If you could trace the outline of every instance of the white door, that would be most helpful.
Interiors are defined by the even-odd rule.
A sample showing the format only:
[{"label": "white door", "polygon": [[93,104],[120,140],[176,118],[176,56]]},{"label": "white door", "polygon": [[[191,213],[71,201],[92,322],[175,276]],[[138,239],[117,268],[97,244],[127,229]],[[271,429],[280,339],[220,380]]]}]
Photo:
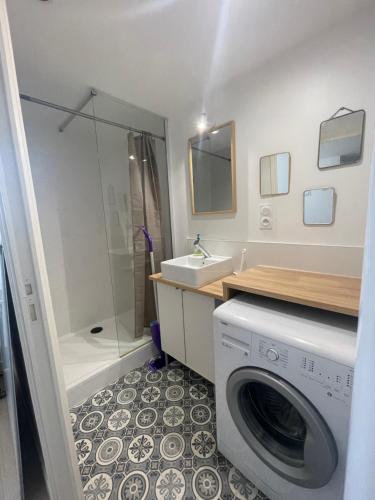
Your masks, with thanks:
[{"label": "white door", "polygon": [[183,298],[186,356],[186,364],[195,371],[211,381],[214,382],[214,354],[213,331],[213,314],[215,307],[215,299],[188,291],[183,291]]},{"label": "white door", "polygon": [[183,315],[182,290],[171,286],[157,283],[158,293],[159,315],[162,349],[182,363],[186,364],[185,351],[185,341]]}]

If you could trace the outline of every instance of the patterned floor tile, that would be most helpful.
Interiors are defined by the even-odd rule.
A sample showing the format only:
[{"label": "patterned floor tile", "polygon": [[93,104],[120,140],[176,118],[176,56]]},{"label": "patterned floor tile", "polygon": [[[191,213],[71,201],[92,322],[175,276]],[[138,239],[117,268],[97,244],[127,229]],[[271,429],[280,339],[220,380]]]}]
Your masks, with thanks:
[{"label": "patterned floor tile", "polygon": [[153,373],[145,367],[134,370],[114,383],[89,398],[82,405],[71,409],[71,419],[85,500],[231,500],[258,500],[267,498],[217,451],[216,440],[214,386],[196,373],[177,363],[173,363],[167,368]]}]

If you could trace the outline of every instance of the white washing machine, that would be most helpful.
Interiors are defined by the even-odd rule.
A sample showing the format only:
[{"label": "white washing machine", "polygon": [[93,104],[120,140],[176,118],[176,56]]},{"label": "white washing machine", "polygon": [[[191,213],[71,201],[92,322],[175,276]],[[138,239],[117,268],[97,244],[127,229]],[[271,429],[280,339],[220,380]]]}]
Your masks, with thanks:
[{"label": "white washing machine", "polygon": [[356,338],[356,320],[352,318],[254,296],[240,296],[221,305],[214,313],[215,371],[218,448],[243,474],[273,500],[340,500],[343,494]]}]

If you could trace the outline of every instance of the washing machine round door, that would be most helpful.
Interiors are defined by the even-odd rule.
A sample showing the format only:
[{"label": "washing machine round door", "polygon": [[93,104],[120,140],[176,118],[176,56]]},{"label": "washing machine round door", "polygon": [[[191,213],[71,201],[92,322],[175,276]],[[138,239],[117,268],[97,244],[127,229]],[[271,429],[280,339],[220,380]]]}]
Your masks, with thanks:
[{"label": "washing machine round door", "polygon": [[329,481],[337,466],[338,457],[336,445],[331,432],[321,415],[302,393],[285,380],[270,372],[257,368],[246,367],[234,371],[228,379],[226,391],[227,402],[233,421],[244,439],[257,456],[275,472],[292,483],[308,488],[318,488],[323,486]]}]

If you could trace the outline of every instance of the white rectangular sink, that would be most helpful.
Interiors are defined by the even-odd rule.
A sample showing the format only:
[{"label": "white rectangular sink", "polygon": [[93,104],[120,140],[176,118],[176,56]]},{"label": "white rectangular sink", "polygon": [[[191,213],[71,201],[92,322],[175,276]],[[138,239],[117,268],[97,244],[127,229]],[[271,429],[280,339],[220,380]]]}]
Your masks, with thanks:
[{"label": "white rectangular sink", "polygon": [[165,261],[161,263],[161,270],[163,278],[168,280],[194,288],[199,288],[214,281],[231,274],[233,271],[232,257],[212,256],[209,259],[202,256],[188,255]]}]

